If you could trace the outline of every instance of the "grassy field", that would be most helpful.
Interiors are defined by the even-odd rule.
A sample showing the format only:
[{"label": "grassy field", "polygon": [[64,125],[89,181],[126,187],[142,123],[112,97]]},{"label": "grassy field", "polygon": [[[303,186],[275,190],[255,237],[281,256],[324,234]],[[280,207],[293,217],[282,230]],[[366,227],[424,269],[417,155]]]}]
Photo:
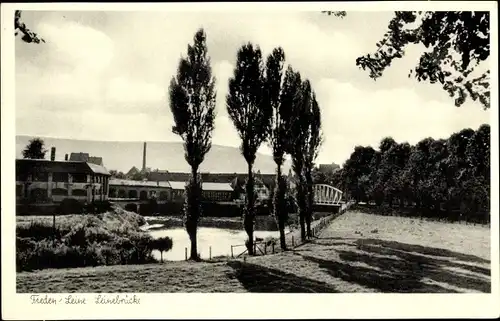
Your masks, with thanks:
[{"label": "grassy field", "polygon": [[409,292],[432,293],[491,292],[490,253],[490,229],[484,226],[430,222],[407,218],[371,215],[358,212],[349,212],[339,217],[314,240],[285,253],[228,261],[195,263],[189,262],[170,262],[158,264],[48,270],[17,273],[17,292],[221,292],[341,292]]}]

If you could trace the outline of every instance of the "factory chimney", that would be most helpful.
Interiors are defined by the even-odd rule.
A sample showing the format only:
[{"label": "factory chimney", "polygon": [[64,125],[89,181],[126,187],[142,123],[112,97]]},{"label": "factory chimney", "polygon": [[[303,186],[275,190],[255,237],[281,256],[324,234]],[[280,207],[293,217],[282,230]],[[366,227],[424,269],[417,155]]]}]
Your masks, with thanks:
[{"label": "factory chimney", "polygon": [[51,151],[50,158],[51,161],[55,161],[55,155],[56,149],[55,147],[51,147]]},{"label": "factory chimney", "polygon": [[144,142],[143,149],[143,160],[142,171],[145,172],[146,170],[146,152],[147,146],[146,142]]}]

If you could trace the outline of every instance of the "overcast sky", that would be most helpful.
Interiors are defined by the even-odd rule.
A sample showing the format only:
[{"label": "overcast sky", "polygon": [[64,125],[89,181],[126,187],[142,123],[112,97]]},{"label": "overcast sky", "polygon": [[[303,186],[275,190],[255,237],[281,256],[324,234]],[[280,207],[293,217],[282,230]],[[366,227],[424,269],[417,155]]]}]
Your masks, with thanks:
[{"label": "overcast sky", "polygon": [[377,146],[381,138],[389,135],[400,141],[414,143],[427,136],[439,138],[466,127],[477,129],[482,123],[489,123],[489,114],[477,103],[469,102],[460,108],[454,107],[454,101],[437,85],[421,83],[407,77],[410,68],[414,67],[418,59],[419,47],[408,51],[406,57],[391,66],[380,80],[374,81],[354,64],[358,56],[374,51],[375,43],[383,36],[392,12],[348,12],[347,18],[341,19],[314,12],[231,13],[225,12],[174,13],[156,12],[45,12],[23,11],[23,21],[46,40],[45,45],[26,44],[16,38],[16,134],[83,139],[133,141],[180,141],[171,131],[173,119],[168,106],[168,84],[197,29],[204,27],[208,38],[208,49],[217,83],[217,116],[213,144],[239,146],[239,139],[227,115],[225,104],[227,81],[232,73],[238,47],[249,41],[260,46],[266,57],[276,45],[284,48],[288,63],[311,81],[322,111],[325,141],[318,159],[320,163],[344,163],[357,144]]}]

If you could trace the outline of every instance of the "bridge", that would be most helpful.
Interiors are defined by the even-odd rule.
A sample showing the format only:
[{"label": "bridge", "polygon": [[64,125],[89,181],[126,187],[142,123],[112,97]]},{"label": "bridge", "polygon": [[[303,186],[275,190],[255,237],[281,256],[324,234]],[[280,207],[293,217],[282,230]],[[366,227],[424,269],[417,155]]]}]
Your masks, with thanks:
[{"label": "bridge", "polygon": [[343,192],[336,188],[332,186],[324,184],[315,184],[313,188],[314,194],[314,205],[321,205],[340,206]]}]

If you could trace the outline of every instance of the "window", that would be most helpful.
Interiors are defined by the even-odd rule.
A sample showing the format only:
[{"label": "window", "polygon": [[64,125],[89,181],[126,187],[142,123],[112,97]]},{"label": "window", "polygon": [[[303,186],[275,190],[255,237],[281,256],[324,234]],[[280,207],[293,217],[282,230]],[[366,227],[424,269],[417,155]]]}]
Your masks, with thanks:
[{"label": "window", "polygon": [[128,193],[128,198],[136,198],[138,197],[137,192],[136,190],[129,190]]},{"label": "window", "polygon": [[68,173],[53,173],[52,177],[52,181],[55,182],[68,182]]},{"label": "window", "polygon": [[87,192],[85,190],[81,189],[75,189],[72,191],[72,195],[75,196],[87,196]]},{"label": "window", "polygon": [[71,194],[74,196],[87,196],[87,191],[86,191],[82,189],[74,189]]},{"label": "window", "polygon": [[116,189],[114,188],[110,188],[109,191],[109,196],[112,197],[116,197]]},{"label": "window", "polygon": [[52,190],[52,195],[55,196],[66,196],[68,195],[68,191],[66,189],[60,188],[56,188]]},{"label": "window", "polygon": [[32,201],[37,202],[42,202],[46,200],[47,200],[47,190],[42,188],[33,188],[30,193],[31,199]]},{"label": "window", "polygon": [[160,200],[167,200],[168,198],[168,193],[165,191],[161,191],[159,197]]},{"label": "window", "polygon": [[24,186],[22,185],[16,185],[16,197],[22,197],[23,195]]},{"label": "window", "polygon": [[41,181],[45,182],[48,181],[48,173],[46,172],[37,172],[33,173],[33,181]]},{"label": "window", "polygon": [[125,190],[124,189],[120,189],[118,192],[118,198],[126,198],[127,194]]},{"label": "window", "polygon": [[27,181],[28,179],[29,174],[27,173],[21,172],[17,172],[16,170],[16,181]]},{"label": "window", "polygon": [[79,174],[73,174],[73,182],[76,183],[83,183],[87,182],[87,176],[86,174],[82,174],[78,173]]},{"label": "window", "polygon": [[145,200],[148,199],[148,195],[147,191],[144,191],[144,190],[140,192],[140,198],[141,200]]}]

